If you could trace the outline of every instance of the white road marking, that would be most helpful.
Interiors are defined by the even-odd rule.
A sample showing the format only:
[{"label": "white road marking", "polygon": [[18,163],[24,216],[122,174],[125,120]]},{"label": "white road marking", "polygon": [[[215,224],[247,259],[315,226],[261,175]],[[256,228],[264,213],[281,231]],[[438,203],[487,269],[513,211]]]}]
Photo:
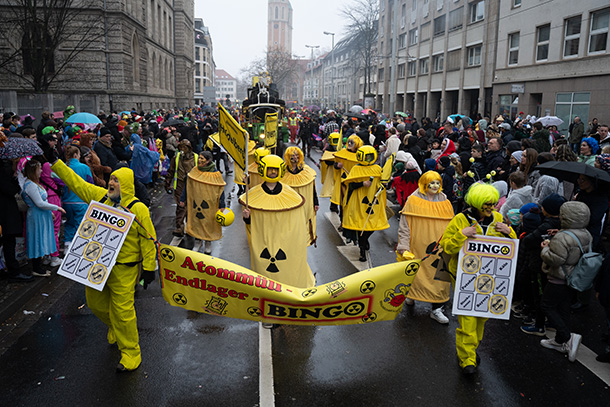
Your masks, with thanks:
[{"label": "white road marking", "polygon": [[272,350],[271,329],[263,328],[262,323],[259,323],[259,395],[260,407],[272,407],[275,405],[274,392],[273,365],[272,356]]},{"label": "white road marking", "polygon": [[359,262],[359,247],[354,245],[353,243],[348,243],[343,235],[339,233],[338,229],[341,224],[338,214],[331,212],[326,212],[325,216],[335,229],[340,236],[346,246],[341,246],[337,247],[338,251],[348,260],[350,261],[355,268],[359,271],[361,271],[372,267],[370,255],[367,251],[367,262]]}]

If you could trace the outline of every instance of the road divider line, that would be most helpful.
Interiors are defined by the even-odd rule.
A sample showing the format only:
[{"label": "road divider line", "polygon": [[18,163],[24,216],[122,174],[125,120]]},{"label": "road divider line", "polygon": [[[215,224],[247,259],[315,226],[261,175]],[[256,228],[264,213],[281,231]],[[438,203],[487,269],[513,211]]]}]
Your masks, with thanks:
[{"label": "road divider line", "polygon": [[263,328],[262,323],[259,323],[259,397],[259,407],[275,407],[272,352],[271,329]]}]

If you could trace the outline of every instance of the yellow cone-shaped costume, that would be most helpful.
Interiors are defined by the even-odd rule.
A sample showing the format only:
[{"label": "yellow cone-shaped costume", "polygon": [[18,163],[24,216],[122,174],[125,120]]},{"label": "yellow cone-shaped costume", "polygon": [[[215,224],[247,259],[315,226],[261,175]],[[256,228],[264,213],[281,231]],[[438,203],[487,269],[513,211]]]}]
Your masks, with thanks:
[{"label": "yellow cone-shaped costume", "polygon": [[282,180],[282,184],[292,187],[294,190],[305,198],[304,208],[306,219],[306,233],[308,244],[309,245],[313,244],[317,238],[316,227],[316,212],[314,209],[314,192],[316,172],[312,168],[305,164],[303,164],[303,169],[297,174],[287,171]]},{"label": "yellow cone-shaped costume", "polygon": [[256,186],[260,185],[263,181],[258,172],[258,163],[254,162],[250,163],[248,169],[249,188],[253,188]]},{"label": "yellow cone-shaped costume", "polygon": [[373,179],[370,187],[362,187],[354,190],[348,200],[346,192],[343,203],[343,227],[347,229],[361,231],[373,231],[385,229],[389,227],[385,209],[387,204],[385,188],[381,184],[380,180],[381,176],[381,167],[377,165],[356,165],[351,170],[348,176],[341,182],[346,186],[351,182],[363,182],[369,180],[372,176]]},{"label": "yellow cone-shaped costume", "polygon": [[343,199],[342,197],[345,193],[344,186],[342,189],[342,183],[341,181],[347,177],[351,170],[357,163],[356,152],[352,152],[346,149],[334,153],[335,161],[342,164],[343,168],[334,170],[334,188],[330,199],[332,203],[339,205]]},{"label": "yellow cone-shaped costume", "polygon": [[[313,286],[316,282],[313,274],[307,263],[307,240],[304,204],[306,200],[293,189],[286,185],[282,185],[282,190],[279,194],[271,195],[264,191],[261,184],[249,190],[250,225],[246,225],[248,232],[250,247],[251,269],[262,275],[292,286],[304,288]],[[240,197],[239,202],[245,206],[245,194]]]},{"label": "yellow cone-shaped costume", "polygon": [[[241,185],[245,185],[243,180],[245,172],[238,165],[234,165],[234,183]],[[251,139],[248,143],[248,161],[249,165],[255,162],[254,156],[254,152],[256,148],[256,142]]]},{"label": "yellow cone-shaped costume", "polygon": [[[424,199],[425,195],[417,191],[409,197],[400,213],[408,225],[410,233],[410,252],[420,259],[426,256],[426,250],[429,245],[439,240],[454,215],[453,209],[451,204],[442,193],[436,194],[446,199],[435,201]],[[451,286],[449,282],[435,280],[436,269],[432,264],[438,256],[432,256],[421,262],[420,268],[407,297],[415,300],[433,303],[443,303],[449,300]],[[403,221],[401,217],[401,226]]]},{"label": "yellow cone-shaped costume", "polygon": [[331,197],[334,189],[335,183],[335,172],[338,171],[334,167],[335,161],[334,152],[328,151],[324,151],[320,164],[321,174],[321,178],[322,188],[319,194],[319,197],[327,198]]},{"label": "yellow cone-shaped costume", "polygon": [[186,233],[198,239],[209,241],[214,241],[222,238],[222,226],[215,220],[215,216],[218,209],[219,201],[226,184],[219,171],[211,172],[204,172],[195,167],[187,174],[187,212]]}]

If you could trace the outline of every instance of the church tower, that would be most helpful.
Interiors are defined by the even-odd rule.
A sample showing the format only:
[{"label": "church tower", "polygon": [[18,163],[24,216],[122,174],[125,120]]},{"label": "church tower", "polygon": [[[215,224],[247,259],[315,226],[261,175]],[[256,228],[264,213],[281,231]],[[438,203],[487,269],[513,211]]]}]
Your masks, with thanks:
[{"label": "church tower", "polygon": [[268,0],[268,50],[277,49],[292,54],[292,41],[293,19],[293,10],[289,0]]}]

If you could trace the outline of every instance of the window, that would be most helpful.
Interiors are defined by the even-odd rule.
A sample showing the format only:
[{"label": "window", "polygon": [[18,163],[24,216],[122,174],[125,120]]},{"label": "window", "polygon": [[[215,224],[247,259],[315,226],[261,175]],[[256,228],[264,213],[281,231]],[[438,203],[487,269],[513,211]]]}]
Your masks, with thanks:
[{"label": "window", "polygon": [[409,77],[412,77],[416,75],[416,62],[414,61],[410,62],[408,62],[407,67],[407,73]]},{"label": "window", "polygon": [[481,65],[481,50],[482,46],[481,45],[477,45],[468,48],[468,66],[476,66]]},{"label": "window", "polygon": [[555,115],[563,120],[565,122],[557,129],[563,134],[567,134],[569,124],[570,124],[575,116],[579,116],[584,123],[588,122],[589,113],[590,93],[586,92],[580,93],[557,93],[555,109]]},{"label": "window", "polygon": [[440,54],[432,57],[433,71],[436,72],[442,72],[444,67],[444,54]]},{"label": "window", "polygon": [[484,19],[484,15],[485,1],[477,1],[479,2],[474,2],[469,5],[470,11],[470,22],[473,23]]},{"label": "window", "polygon": [[462,27],[463,23],[463,7],[459,7],[449,13],[449,26],[448,31],[450,31],[458,29]]},{"label": "window", "polygon": [[423,41],[421,42],[428,40],[430,37],[430,24],[428,21],[428,23],[421,25],[420,30],[421,28],[421,37],[420,41]]},{"label": "window", "polygon": [[406,33],[402,33],[404,34],[399,35],[398,41],[398,45],[399,49],[407,47],[406,46]]},{"label": "window", "polygon": [[418,29],[416,28],[411,30],[410,29],[408,36],[409,46],[417,44],[418,40]]},{"label": "window", "polygon": [[380,68],[378,71],[378,76],[377,80],[379,81],[383,81],[384,79],[384,68]]},{"label": "window", "polygon": [[603,52],[606,50],[610,15],[610,9],[593,13],[591,20],[591,26],[589,40],[589,53]]},{"label": "window", "polygon": [[521,5],[521,0],[513,0],[512,5],[513,8],[520,7]]},{"label": "window", "polygon": [[442,10],[443,6],[444,0],[437,0],[437,9],[438,11]]},{"label": "window", "polygon": [[581,16],[577,16],[565,20],[564,47],[563,56],[566,57],[574,56],[578,55],[579,50],[579,46],[581,27]]},{"label": "window", "polygon": [[429,58],[425,57],[427,58],[420,59],[420,75],[428,74],[429,70]]},{"label": "window", "polygon": [[434,19],[434,37],[439,36],[444,34],[445,32],[446,21],[445,14]]},{"label": "window", "polygon": [[446,70],[449,71],[459,70],[461,66],[462,54],[462,49],[455,49],[457,50],[450,51],[447,53],[447,57]]},{"label": "window", "polygon": [[508,43],[509,48],[508,61],[508,65],[514,65],[518,63],[519,45],[519,33],[509,34]]},{"label": "window", "polygon": [[550,24],[546,24],[537,28],[537,40],[536,57],[536,61],[544,61],[548,60],[549,43],[550,33]]},{"label": "window", "polygon": [[405,64],[400,64],[399,66],[398,64],[397,71],[398,79],[404,79],[405,77]]}]

